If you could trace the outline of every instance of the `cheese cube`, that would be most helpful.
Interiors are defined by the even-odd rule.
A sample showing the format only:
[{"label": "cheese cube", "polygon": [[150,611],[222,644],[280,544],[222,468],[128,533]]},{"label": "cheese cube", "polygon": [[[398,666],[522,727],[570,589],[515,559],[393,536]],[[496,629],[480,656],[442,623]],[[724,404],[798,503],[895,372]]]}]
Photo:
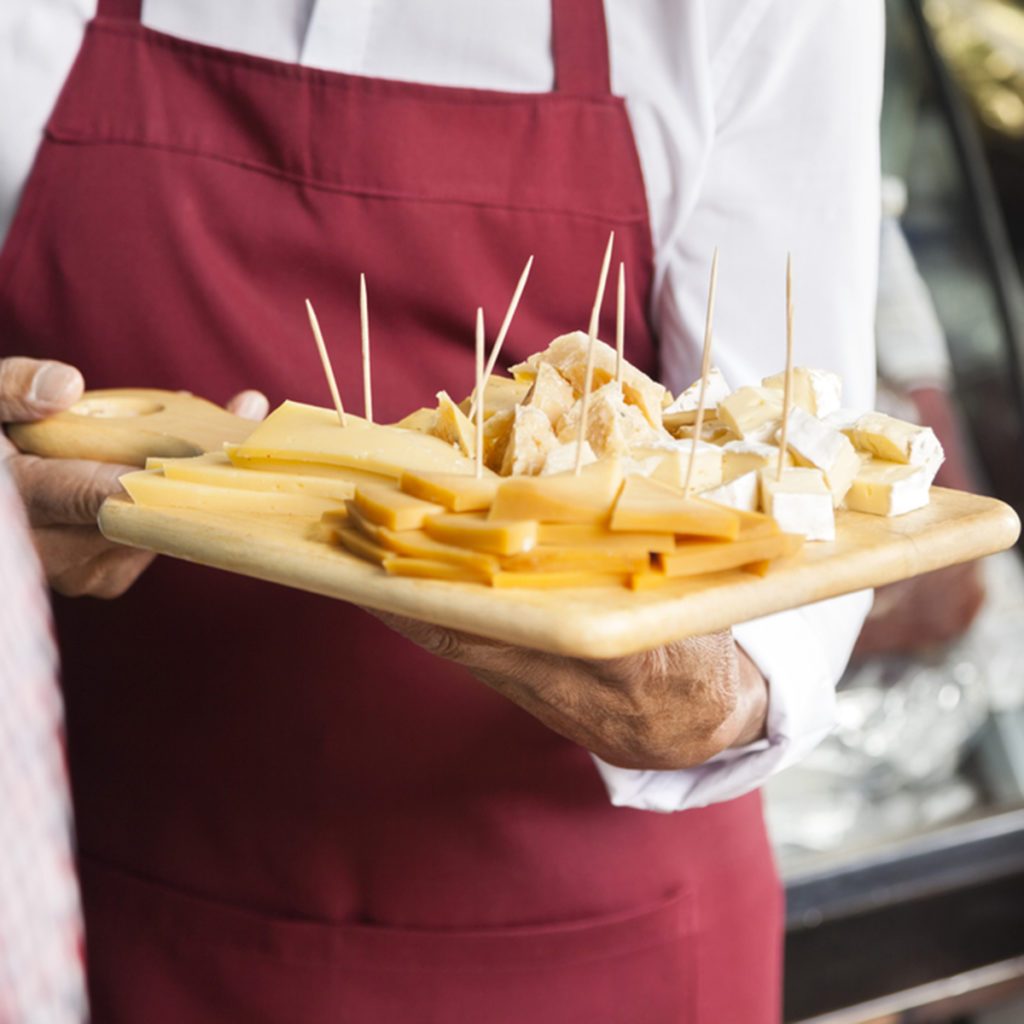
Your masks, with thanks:
[{"label": "cheese cube", "polygon": [[739,439],[755,441],[767,441],[773,438],[780,422],[782,411],[782,395],[777,391],[769,388],[748,386],[742,387],[720,402],[718,408],[718,417]]},{"label": "cheese cube", "polygon": [[794,456],[799,465],[820,469],[833,495],[833,505],[838,506],[847,492],[860,466],[860,459],[850,440],[843,434],[827,426],[800,407],[794,407],[790,412],[787,430],[787,448]]},{"label": "cheese cube", "polygon": [[736,509],[754,512],[758,510],[760,496],[758,471],[754,469],[735,477],[731,480],[716,487],[705,491],[700,494],[703,499]]},{"label": "cheese cube", "polygon": [[[727,482],[751,472],[766,468],[778,467],[779,449],[776,445],[758,441],[730,441],[722,446],[723,460],[723,480]],[[788,451],[783,458],[784,466],[792,465],[792,458]]]},{"label": "cheese cube", "polygon": [[[634,445],[669,439],[667,434],[653,429],[639,409],[625,401],[622,389],[613,381],[596,390],[590,397],[587,420],[587,440],[598,458],[623,455]],[[558,426],[558,438],[564,443],[575,442],[579,435],[579,423],[582,412],[582,402],[577,402],[562,418]]]},{"label": "cheese cube", "polygon": [[485,417],[484,432],[484,464],[495,473],[500,473],[511,437],[515,413],[514,409],[507,409]]},{"label": "cheese cube", "polygon": [[[672,431],[682,425],[695,423],[698,408],[702,381],[699,379],[679,394],[677,398],[663,410],[663,424]],[[714,415],[720,402],[731,393],[723,375],[719,369],[714,367],[709,370],[705,398],[705,408],[706,414]]]},{"label": "cheese cube", "polygon": [[[838,410],[841,405],[842,382],[838,374],[824,370],[801,367],[795,367],[792,376],[792,404],[820,419]],[[765,378],[762,382],[762,386],[784,392],[785,382],[785,372]]]},{"label": "cheese cube", "polygon": [[783,470],[781,478],[776,479],[776,469],[768,468],[760,470],[761,504],[764,512],[773,517],[784,532],[803,535],[807,540],[835,540],[835,522],[832,495],[820,470],[806,467],[794,467]]},{"label": "cheese cube", "polygon": [[874,459],[870,459],[861,466],[846,496],[846,506],[855,511],[886,516],[895,516],[924,507],[928,504],[931,481],[934,475],[930,467],[909,465]]},{"label": "cheese cube", "polygon": [[850,438],[859,450],[868,452],[881,459],[926,468],[932,472],[933,477],[944,460],[944,452],[935,434],[930,428],[917,425],[876,412],[870,412],[860,417],[850,432]]}]

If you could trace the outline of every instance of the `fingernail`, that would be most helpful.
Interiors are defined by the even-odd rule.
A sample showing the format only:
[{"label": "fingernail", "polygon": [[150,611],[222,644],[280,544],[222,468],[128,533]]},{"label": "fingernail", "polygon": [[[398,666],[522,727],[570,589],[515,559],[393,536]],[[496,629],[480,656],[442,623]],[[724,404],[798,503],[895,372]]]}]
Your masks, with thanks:
[{"label": "fingernail", "polygon": [[258,392],[246,392],[238,403],[235,411],[237,415],[243,418],[253,420],[262,420],[268,411],[266,398]]},{"label": "fingernail", "polygon": [[29,401],[50,405],[62,405],[77,398],[77,393],[81,391],[82,381],[80,373],[72,367],[54,363],[49,363],[40,369],[34,376],[28,397]]}]

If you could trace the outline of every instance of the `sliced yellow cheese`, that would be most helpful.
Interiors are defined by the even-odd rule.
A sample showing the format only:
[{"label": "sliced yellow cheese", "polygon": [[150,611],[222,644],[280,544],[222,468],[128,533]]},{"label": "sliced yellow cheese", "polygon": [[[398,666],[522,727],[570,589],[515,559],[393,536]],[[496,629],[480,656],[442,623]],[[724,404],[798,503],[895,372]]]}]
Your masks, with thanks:
[{"label": "sliced yellow cheese", "polygon": [[762,559],[748,563],[741,567],[746,572],[763,577],[767,575],[771,570],[796,554],[802,549],[804,542],[804,537],[798,534],[782,534],[784,542],[782,549],[776,556],[770,559]]},{"label": "sliced yellow cheese", "polygon": [[489,514],[492,518],[502,520],[533,520],[549,523],[606,523],[623,478],[621,465],[618,460],[607,459],[582,468],[578,475],[572,472],[538,477],[515,477],[503,480],[499,487]]},{"label": "sliced yellow cheese", "polygon": [[464,565],[443,561],[394,555],[390,555],[383,562],[384,569],[389,575],[460,582],[488,583],[492,580],[489,575],[480,573]]},{"label": "sliced yellow cheese", "polygon": [[428,535],[441,542],[498,555],[512,555],[528,551],[536,545],[537,523],[533,521],[504,521],[484,518],[472,513],[447,513],[428,518],[423,526]]},{"label": "sliced yellow cheese", "polygon": [[239,454],[239,445],[225,445],[224,453],[236,468],[271,473],[313,477],[357,485],[363,483],[388,483],[393,481],[394,476],[341,465],[333,465],[309,461],[303,462],[262,457],[250,458]]},{"label": "sliced yellow cheese", "polygon": [[311,495],[241,489],[167,478],[159,471],[143,470],[123,475],[119,481],[136,504],[149,507],[162,507],[248,515],[282,515],[319,517],[325,511],[339,505],[337,500]]},{"label": "sliced yellow cheese", "polygon": [[442,505],[424,501],[406,493],[393,486],[375,485],[365,485],[357,488],[354,497],[354,503],[359,512],[373,523],[395,530],[420,529],[428,517],[445,511]]},{"label": "sliced yellow cheese", "polygon": [[434,434],[438,419],[438,408],[423,407],[412,412],[393,425],[399,428],[416,431],[427,434]]},{"label": "sliced yellow cheese", "polygon": [[602,586],[622,586],[628,584],[629,574],[601,573],[586,571],[562,571],[538,573],[502,571],[491,578],[491,585],[497,589],[554,589]]},{"label": "sliced yellow cheese", "polygon": [[451,472],[473,472],[473,461],[439,438],[411,430],[371,423],[349,413],[346,428],[341,427],[334,411],[288,401],[283,404],[255,429],[246,442],[233,451],[232,460],[270,459],[285,462],[307,462],[351,467],[397,478],[406,470]]},{"label": "sliced yellow cheese", "polygon": [[538,529],[538,543],[543,545],[592,547],[601,546],[608,550],[628,550],[649,553],[674,550],[675,545],[675,535],[671,533],[641,532],[630,532],[610,533],[605,525],[573,523],[541,523]]},{"label": "sliced yellow cheese", "polygon": [[[149,462],[158,461],[166,478],[244,490],[272,491],[311,495],[341,501],[351,498],[357,485],[356,479],[349,480],[339,477],[313,475],[306,473],[240,468],[231,463],[226,454],[213,453],[192,458],[149,460],[146,467],[151,469]],[[381,481],[387,478],[377,477]]]},{"label": "sliced yellow cheese", "polygon": [[640,552],[600,547],[568,546],[563,547],[547,546],[538,546],[526,553],[508,557],[502,560],[502,569],[509,571],[536,572],[569,571],[584,571],[606,573],[633,573],[642,571],[650,567],[650,556],[646,551]]},{"label": "sliced yellow cheese", "polygon": [[442,505],[450,511],[461,512],[486,510],[491,506],[500,480],[495,474],[485,470],[485,475],[480,478],[466,474],[405,472],[402,476],[400,484],[403,491],[422,500]]},{"label": "sliced yellow cheese", "polygon": [[379,545],[358,530],[350,527],[339,527],[334,532],[334,536],[338,543],[350,553],[363,560],[382,566],[388,558],[393,557],[393,553]]},{"label": "sliced yellow cheese", "polygon": [[674,553],[661,554],[656,557],[661,570],[667,577],[690,576],[739,568],[752,562],[777,558],[788,549],[788,544],[783,534],[738,538],[733,541],[689,540],[680,542]]},{"label": "sliced yellow cheese", "polygon": [[735,510],[694,497],[684,498],[679,491],[661,483],[644,477],[629,477],[625,482],[613,512],[610,525],[612,530],[672,532],[676,534],[717,537],[732,539],[738,536],[740,528],[740,516]]},{"label": "sliced yellow cheese", "polygon": [[395,554],[406,557],[445,562],[463,566],[479,574],[490,575],[499,570],[500,564],[496,556],[472,549],[440,542],[422,530],[397,531],[367,523],[354,517],[355,525],[379,545]]}]

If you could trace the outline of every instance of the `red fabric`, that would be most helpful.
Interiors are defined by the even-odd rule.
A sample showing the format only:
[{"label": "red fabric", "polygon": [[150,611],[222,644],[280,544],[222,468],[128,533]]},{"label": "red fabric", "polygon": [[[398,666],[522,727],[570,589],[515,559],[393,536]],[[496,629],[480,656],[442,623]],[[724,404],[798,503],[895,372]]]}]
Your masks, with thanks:
[{"label": "red fabric", "polygon": [[[756,796],[670,817],[612,808],[588,755],[460,671],[415,649],[360,611],[335,602],[163,559],[119,602],[57,602],[96,1023],[422,1022],[770,1022],[778,1019],[779,893]],[[516,361],[586,321],[608,229],[629,269],[628,357],[656,373],[655,345],[646,317],[653,265],[643,183],[623,101],[604,93],[523,95],[415,85],[321,72],[180,41],[121,18],[97,18],[61,96],[0,263],[0,336],[11,350],[76,362],[92,387],[135,385],[188,388],[222,401],[242,387],[326,405],[327,396],[301,301],[314,300],[349,407],[359,405],[358,272],[368,274],[378,418],[397,418],[445,388],[457,396],[471,389],[474,307],[483,304],[493,333],[527,255],[536,254],[535,269],[504,353]],[[607,60],[606,40],[594,38],[600,0],[562,0],[554,6],[558,82],[593,84]]]}]

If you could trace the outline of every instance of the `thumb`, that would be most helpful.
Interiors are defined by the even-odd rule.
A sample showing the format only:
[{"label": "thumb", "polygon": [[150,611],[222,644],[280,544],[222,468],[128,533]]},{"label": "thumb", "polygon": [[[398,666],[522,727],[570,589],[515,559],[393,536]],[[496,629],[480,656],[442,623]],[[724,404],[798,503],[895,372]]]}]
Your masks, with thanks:
[{"label": "thumb", "polygon": [[38,360],[22,357],[0,358],[0,422],[26,422],[41,419],[71,407],[81,396],[84,389],[84,381],[80,372],[72,366],[59,362]]}]

